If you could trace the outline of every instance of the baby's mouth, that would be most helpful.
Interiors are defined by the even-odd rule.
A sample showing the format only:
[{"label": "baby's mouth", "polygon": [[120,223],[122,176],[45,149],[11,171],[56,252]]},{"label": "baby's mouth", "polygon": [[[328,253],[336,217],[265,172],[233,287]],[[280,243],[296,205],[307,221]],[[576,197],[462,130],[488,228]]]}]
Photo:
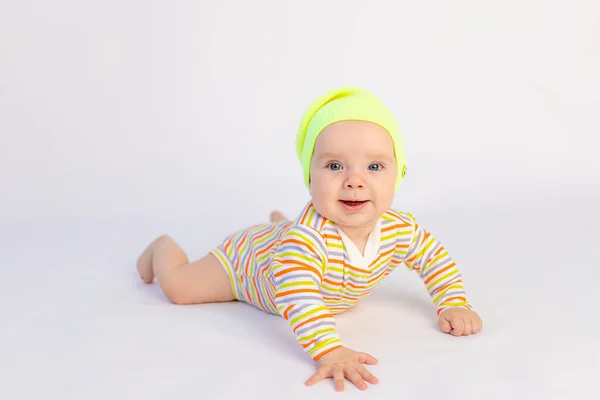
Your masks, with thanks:
[{"label": "baby's mouth", "polygon": [[367,200],[339,200],[343,203],[349,206],[357,206],[367,202]]}]

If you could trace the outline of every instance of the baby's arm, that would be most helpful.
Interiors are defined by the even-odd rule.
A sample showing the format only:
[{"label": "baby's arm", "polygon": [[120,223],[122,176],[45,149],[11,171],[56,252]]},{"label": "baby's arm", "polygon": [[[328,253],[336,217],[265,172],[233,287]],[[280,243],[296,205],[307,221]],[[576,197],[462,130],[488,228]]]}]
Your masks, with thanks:
[{"label": "baby's arm", "polygon": [[453,307],[460,307],[470,310],[473,308],[467,300],[461,274],[451,256],[440,242],[418,224],[411,214],[402,214],[407,229],[411,230],[411,235],[401,236],[401,240],[405,240],[404,245],[400,244],[399,248],[402,253],[404,263],[410,269],[418,272],[435,304],[438,315],[448,308]]},{"label": "baby's arm", "polygon": [[333,316],[327,307],[321,293],[321,284],[327,263],[327,252],[325,242],[319,233],[312,228],[300,225],[292,228],[283,238],[274,258],[270,274],[270,278],[275,287],[275,303],[279,312],[290,324],[296,336],[297,341],[318,365],[317,371],[306,381],[306,385],[311,385],[325,378],[334,378],[336,390],[343,390],[345,377],[362,390],[366,389],[366,382],[377,384],[377,379],[361,364],[374,364],[378,361],[369,354],[355,351],[343,346],[340,336],[336,330]]},{"label": "baby's arm", "polygon": [[283,238],[280,246],[274,258],[270,277],[276,288],[275,303],[279,312],[290,324],[296,336],[298,342],[311,357],[315,361],[328,352],[342,346],[339,334],[335,331],[335,322],[333,316],[326,306],[321,293],[321,283],[327,261],[326,249],[324,241],[319,233],[308,227],[300,225],[292,228]]}]

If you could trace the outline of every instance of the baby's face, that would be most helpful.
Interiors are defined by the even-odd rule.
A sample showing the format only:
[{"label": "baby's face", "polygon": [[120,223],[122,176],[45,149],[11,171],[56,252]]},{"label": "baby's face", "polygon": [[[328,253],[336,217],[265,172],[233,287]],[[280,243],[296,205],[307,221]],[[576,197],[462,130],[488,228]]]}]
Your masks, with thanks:
[{"label": "baby's face", "polygon": [[344,228],[364,228],[372,226],[384,212],[390,208],[394,196],[397,167],[392,138],[384,128],[372,123],[360,121],[343,121],[328,126],[318,137],[316,142],[310,170],[310,188],[313,204],[319,213]]}]

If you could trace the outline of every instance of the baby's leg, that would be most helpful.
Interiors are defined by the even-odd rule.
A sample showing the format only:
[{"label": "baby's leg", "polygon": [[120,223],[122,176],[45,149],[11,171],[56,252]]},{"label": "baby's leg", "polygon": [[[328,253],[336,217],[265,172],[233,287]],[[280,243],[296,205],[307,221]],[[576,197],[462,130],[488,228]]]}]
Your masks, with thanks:
[{"label": "baby's leg", "polygon": [[272,211],[270,215],[270,221],[273,222],[277,222],[287,220],[287,219],[283,214],[278,211]]},{"label": "baby's leg", "polygon": [[196,304],[203,303],[233,301],[234,297],[228,275],[225,271],[216,257],[210,254],[194,262],[190,263],[186,254],[170,236],[163,235],[152,242],[140,256],[137,261],[137,269],[143,281],[150,284],[156,278],[165,296],[172,302],[176,304]]}]

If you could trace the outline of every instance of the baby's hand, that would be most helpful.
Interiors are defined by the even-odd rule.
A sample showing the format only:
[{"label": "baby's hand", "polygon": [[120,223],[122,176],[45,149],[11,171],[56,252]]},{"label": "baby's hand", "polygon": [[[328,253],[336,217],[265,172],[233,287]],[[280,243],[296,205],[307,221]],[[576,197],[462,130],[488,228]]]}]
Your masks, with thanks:
[{"label": "baby's hand", "polygon": [[372,384],[378,384],[378,379],[369,372],[362,364],[367,364],[374,365],[378,362],[375,358],[366,353],[360,353],[344,347],[340,347],[321,357],[317,362],[318,369],[314,375],[307,380],[305,384],[309,386],[325,378],[333,377],[337,391],[344,391],[344,378],[347,378],[355,384],[360,390],[367,390],[367,385],[365,380]]},{"label": "baby's hand", "polygon": [[477,334],[482,328],[482,322],[477,313],[463,308],[455,307],[457,308],[448,308],[441,313],[438,320],[440,328],[443,332],[449,333],[455,336],[464,336],[472,334]]}]

